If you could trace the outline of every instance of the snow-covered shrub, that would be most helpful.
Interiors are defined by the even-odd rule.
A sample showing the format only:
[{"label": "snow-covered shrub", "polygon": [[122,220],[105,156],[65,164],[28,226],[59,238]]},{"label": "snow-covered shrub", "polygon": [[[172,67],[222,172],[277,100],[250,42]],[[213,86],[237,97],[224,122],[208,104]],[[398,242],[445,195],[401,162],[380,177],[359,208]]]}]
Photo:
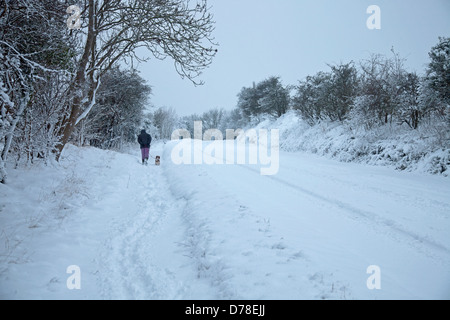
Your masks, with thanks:
[{"label": "snow-covered shrub", "polygon": [[255,128],[280,129],[280,148],[285,151],[304,151],[336,159],[345,162],[354,162],[393,167],[398,170],[415,171],[448,176],[450,165],[450,132],[443,121],[440,126],[431,127],[425,127],[414,130],[405,125],[404,126],[392,125],[374,126],[370,128],[365,126],[355,126],[353,122],[329,122],[323,121],[311,126],[304,121],[296,112],[292,110],[275,121],[266,120],[257,125]]}]

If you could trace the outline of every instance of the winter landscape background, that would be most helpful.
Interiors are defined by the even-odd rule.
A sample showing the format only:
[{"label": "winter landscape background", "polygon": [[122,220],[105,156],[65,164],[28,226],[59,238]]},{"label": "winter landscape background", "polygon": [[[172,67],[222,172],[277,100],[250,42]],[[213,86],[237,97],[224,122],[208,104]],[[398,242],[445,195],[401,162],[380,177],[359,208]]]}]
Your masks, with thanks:
[{"label": "winter landscape background", "polygon": [[[157,1],[86,1],[69,10],[68,1],[2,1],[0,16],[0,298],[6,299],[450,299],[450,39],[445,32],[436,39],[422,70],[408,70],[406,58],[393,47],[389,53],[370,52],[365,59],[335,63],[325,61],[327,68],[298,79],[297,83],[285,83],[281,75],[272,75],[242,84],[234,105],[181,116],[174,107],[152,105],[153,88],[137,63],[146,60],[137,53],[144,49],[152,58],[173,61],[176,74],[198,86],[202,84],[201,75],[221,52],[215,38],[213,10],[205,0],[192,3],[183,0]],[[279,145],[269,145],[272,154],[280,152],[277,174],[263,177],[261,153],[256,164],[250,163],[250,149],[262,150],[261,140],[236,136],[226,142],[246,154],[246,163],[226,164],[217,142],[184,139],[183,143],[202,146],[202,157],[209,160],[200,165],[175,164],[173,151],[181,142],[172,140],[174,131],[182,129],[195,139],[194,121],[202,121],[201,135],[217,128],[225,136],[226,129],[279,130]],[[151,156],[161,155],[161,166],[142,166],[137,136],[143,127],[153,136]]]}]

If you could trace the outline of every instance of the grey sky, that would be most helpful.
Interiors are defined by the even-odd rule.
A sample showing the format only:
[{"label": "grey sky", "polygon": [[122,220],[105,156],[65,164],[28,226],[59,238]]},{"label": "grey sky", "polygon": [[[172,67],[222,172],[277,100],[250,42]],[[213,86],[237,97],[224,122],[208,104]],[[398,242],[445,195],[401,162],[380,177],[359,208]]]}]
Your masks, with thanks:
[{"label": "grey sky", "polygon": [[[170,60],[163,61],[153,60],[139,67],[141,74],[153,88],[152,103],[158,107],[162,106],[173,107],[180,116],[207,111],[217,107],[229,110],[236,106],[237,95],[243,86],[251,86],[253,81],[258,82],[270,76],[280,76],[284,84],[296,84],[300,80],[319,71],[328,69],[327,64],[362,60],[369,57],[372,52],[389,55],[392,47],[403,57],[407,58],[406,68],[422,73],[428,60],[428,52],[438,41],[438,36],[450,36],[450,0],[263,0],[208,0],[216,22],[215,37],[220,46],[218,54],[210,68],[206,69],[201,77],[206,84],[197,88],[188,80],[182,80],[176,72]],[[369,30],[365,24],[369,16],[366,11],[370,5],[378,5],[381,9],[381,30]]]}]

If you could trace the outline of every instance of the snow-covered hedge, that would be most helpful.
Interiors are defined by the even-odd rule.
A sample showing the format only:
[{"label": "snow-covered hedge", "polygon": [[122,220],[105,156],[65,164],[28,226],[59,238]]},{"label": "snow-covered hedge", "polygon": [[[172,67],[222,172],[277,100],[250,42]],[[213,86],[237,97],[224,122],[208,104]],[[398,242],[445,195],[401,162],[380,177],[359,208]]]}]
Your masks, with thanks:
[{"label": "snow-covered hedge", "polygon": [[391,166],[398,170],[415,171],[446,176],[450,175],[450,132],[444,124],[442,128],[427,129],[421,128],[413,130],[406,126],[388,125],[368,130],[352,127],[350,123],[332,122],[324,122],[311,126],[305,122],[292,110],[276,120],[263,120],[255,128],[280,129],[280,148],[285,151],[305,151],[333,158],[345,162],[356,162],[374,165]]}]

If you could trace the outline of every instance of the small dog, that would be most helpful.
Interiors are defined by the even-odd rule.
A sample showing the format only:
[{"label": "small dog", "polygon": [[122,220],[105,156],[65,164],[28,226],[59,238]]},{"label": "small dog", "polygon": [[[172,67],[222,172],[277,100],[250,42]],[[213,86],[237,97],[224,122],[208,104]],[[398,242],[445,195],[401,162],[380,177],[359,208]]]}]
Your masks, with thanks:
[{"label": "small dog", "polygon": [[155,159],[155,165],[158,166],[160,165],[160,156],[156,156]]}]

